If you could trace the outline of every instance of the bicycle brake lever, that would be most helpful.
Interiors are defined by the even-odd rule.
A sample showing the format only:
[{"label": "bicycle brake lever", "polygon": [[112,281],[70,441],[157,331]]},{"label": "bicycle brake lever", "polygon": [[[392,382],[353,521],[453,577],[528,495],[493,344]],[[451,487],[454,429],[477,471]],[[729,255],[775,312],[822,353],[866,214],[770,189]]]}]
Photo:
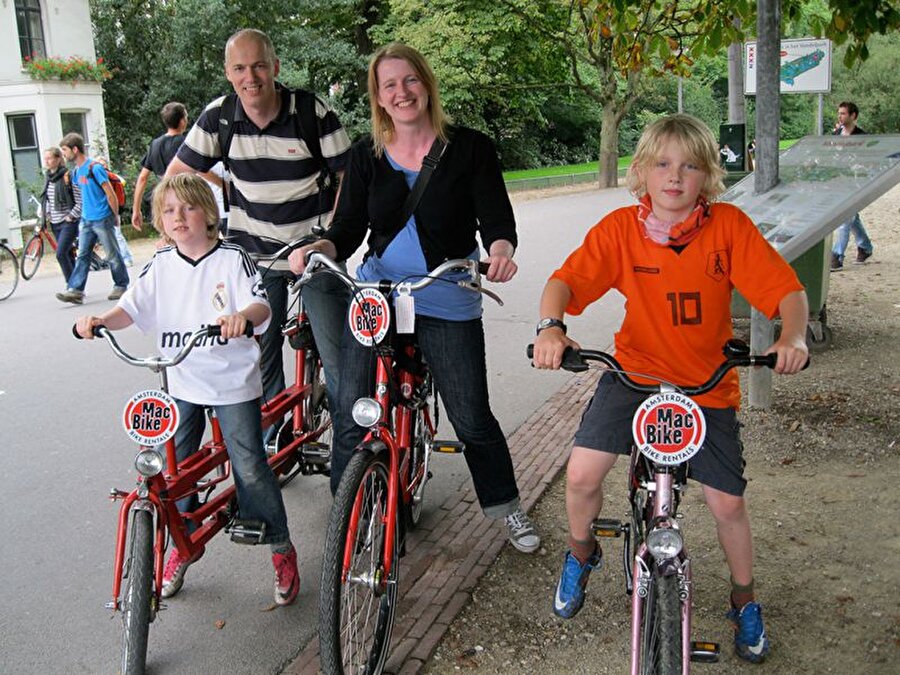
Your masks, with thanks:
[{"label": "bicycle brake lever", "polygon": [[467,281],[457,281],[459,286],[475,291],[479,292],[491,298],[501,306],[505,305],[504,304],[503,300],[494,292],[482,287],[481,285],[475,282]]}]

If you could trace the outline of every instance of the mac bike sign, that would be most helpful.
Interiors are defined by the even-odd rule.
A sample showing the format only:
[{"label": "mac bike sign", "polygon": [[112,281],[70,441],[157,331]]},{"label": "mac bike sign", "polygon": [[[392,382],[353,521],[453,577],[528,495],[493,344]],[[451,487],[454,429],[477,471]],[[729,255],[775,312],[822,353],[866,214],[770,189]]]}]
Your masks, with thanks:
[{"label": "mac bike sign", "polygon": [[139,392],[132,396],[126,404],[123,414],[123,425],[128,436],[137,443],[144,445],[156,445],[161,444],[173,437],[177,429],[179,421],[177,404],[173,398],[165,392],[151,389]]},{"label": "mac bike sign", "polygon": [[[780,44],[780,64],[779,77],[781,94],[796,93],[823,93],[831,91],[831,40],[805,38],[803,39],[783,40]],[[758,54],[756,42],[747,42],[744,46],[744,86],[746,95],[757,95]]]},{"label": "mac bike sign", "polygon": [[690,398],[677,392],[656,394],[645,400],[638,409],[633,418],[633,435],[635,442],[641,453],[654,462],[666,465],[674,465],[682,463],[694,456],[701,448],[705,439],[706,429],[705,418],[699,406]]}]

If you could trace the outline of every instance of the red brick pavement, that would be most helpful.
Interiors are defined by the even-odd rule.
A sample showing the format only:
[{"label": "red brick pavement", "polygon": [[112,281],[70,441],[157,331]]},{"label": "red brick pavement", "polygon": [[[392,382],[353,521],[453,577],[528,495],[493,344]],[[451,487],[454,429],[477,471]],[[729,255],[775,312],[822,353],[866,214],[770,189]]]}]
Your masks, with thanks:
[{"label": "red brick pavement", "polygon": [[[407,541],[407,554],[401,561],[401,596],[394,627],[391,649],[385,669],[387,673],[410,674],[419,672],[433,652],[451,623],[467,602],[473,589],[507,542],[505,524],[501,521],[487,519],[482,514],[472,487],[468,483],[438,506],[438,516],[428,518],[428,525],[411,532]],[[562,468],[582,409],[593,392],[599,371],[594,370],[572,378],[509,437],[509,442],[517,476],[523,508],[529,510]],[[284,670],[285,675],[313,675],[319,672],[318,640],[314,638]]]}]

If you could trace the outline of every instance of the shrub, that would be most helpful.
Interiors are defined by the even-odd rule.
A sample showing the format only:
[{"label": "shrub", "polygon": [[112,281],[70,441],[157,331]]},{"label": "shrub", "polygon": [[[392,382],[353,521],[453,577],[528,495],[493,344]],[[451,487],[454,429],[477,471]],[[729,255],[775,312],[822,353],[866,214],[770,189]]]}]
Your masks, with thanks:
[{"label": "shrub", "polygon": [[112,78],[112,73],[100,57],[95,63],[79,57],[74,56],[66,59],[55,57],[25,57],[24,62],[24,67],[32,79],[40,80],[87,81],[94,81],[101,82]]}]

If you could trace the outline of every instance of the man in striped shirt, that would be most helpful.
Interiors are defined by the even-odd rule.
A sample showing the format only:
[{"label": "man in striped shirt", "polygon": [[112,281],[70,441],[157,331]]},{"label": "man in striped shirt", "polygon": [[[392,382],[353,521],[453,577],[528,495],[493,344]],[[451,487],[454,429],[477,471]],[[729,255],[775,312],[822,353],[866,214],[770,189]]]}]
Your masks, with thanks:
[{"label": "man in striped shirt", "polygon": [[[318,184],[322,161],[339,177],[347,160],[350,141],[333,110],[319,98],[315,98],[316,129],[299,128],[298,92],[287,88],[276,81],[280,66],[270,39],[262,32],[251,28],[232,35],[225,46],[225,74],[238,96],[232,120],[220,118],[225,96],[211,102],[197,120],[167,170],[166,175],[190,171],[207,174],[218,161],[224,160],[232,176],[228,188],[229,217],[228,238],[246,249],[258,263],[274,317],[261,340],[264,397],[268,400],[284,388],[281,327],[287,311],[287,281],[293,278],[286,261],[265,258],[286,243],[310,233],[314,225],[328,223],[334,204]],[[304,288],[303,297],[324,368],[329,396],[334,392],[343,326],[348,298],[343,284],[327,275]],[[225,157],[220,142],[220,122],[232,125],[230,144]],[[321,162],[310,149],[310,138],[314,133],[320,148]]]}]

